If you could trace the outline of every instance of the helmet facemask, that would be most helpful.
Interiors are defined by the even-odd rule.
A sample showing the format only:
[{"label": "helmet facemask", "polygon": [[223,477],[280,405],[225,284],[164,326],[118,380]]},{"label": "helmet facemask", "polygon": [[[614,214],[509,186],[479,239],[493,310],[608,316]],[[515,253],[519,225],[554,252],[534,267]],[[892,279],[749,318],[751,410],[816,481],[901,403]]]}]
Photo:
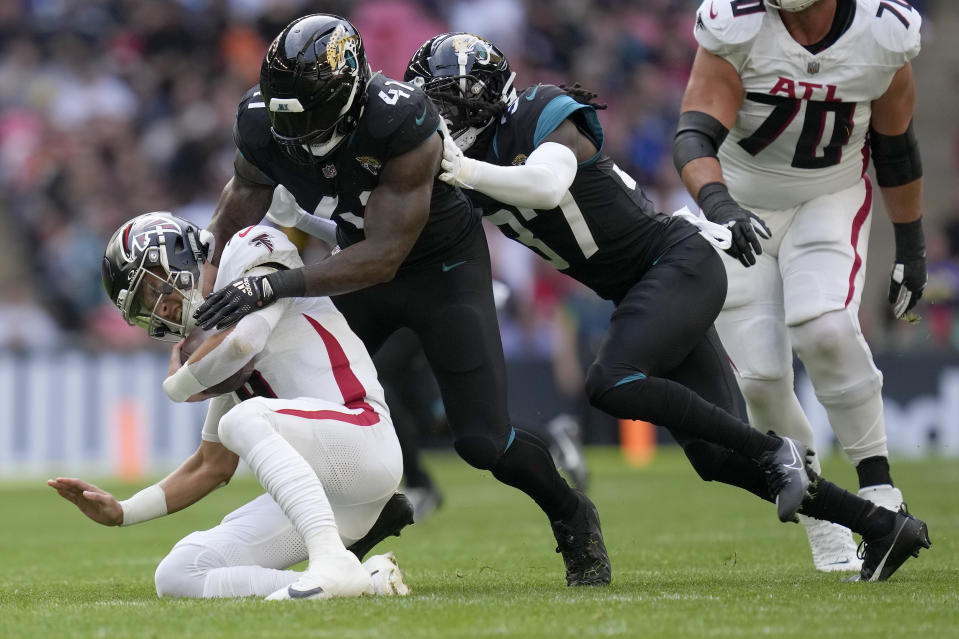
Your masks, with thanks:
[{"label": "helmet facemask", "polygon": [[161,270],[141,265],[136,272],[130,288],[120,292],[117,303],[124,318],[130,325],[138,326],[146,331],[150,337],[164,341],[176,341],[188,335],[197,325],[192,313],[203,303],[203,297],[199,288],[199,280],[190,271],[172,271],[165,277],[154,271]]}]

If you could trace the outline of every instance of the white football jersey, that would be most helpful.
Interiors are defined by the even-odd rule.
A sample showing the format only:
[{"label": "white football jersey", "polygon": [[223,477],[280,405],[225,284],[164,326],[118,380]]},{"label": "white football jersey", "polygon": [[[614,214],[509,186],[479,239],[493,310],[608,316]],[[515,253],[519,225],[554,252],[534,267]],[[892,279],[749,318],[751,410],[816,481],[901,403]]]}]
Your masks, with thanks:
[{"label": "white football jersey", "polygon": [[[364,345],[328,297],[282,298],[274,304],[252,314],[269,322],[272,330],[263,350],[253,358],[255,371],[245,386],[237,393],[240,398],[251,395],[289,399],[304,397],[323,399],[343,406],[352,411],[371,409],[381,415],[388,415],[383,392],[370,356]],[[216,280],[215,289],[225,285],[249,272],[266,273],[261,267],[281,265],[292,269],[303,265],[296,248],[281,230],[264,226],[253,226],[242,230],[231,238],[223,251]]]},{"label": "white football jersey", "polygon": [[733,64],[742,79],[745,96],[735,124],[718,154],[732,197],[745,206],[779,210],[796,206],[817,196],[850,187],[862,178],[868,163],[866,141],[871,115],[871,102],[884,94],[896,72],[920,52],[920,15],[904,0],[854,0],[854,15],[849,28],[832,44],[815,55],[791,38],[777,10],[766,7],[762,0],[704,0],[698,11],[694,34],[701,47]]}]

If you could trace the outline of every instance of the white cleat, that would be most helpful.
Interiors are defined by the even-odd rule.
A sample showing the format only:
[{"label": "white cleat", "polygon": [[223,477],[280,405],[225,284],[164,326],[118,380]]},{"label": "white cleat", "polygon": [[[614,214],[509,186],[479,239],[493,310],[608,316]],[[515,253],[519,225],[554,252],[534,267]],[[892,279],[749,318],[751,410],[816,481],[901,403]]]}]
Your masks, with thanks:
[{"label": "white cleat", "polygon": [[860,572],[862,565],[862,561],[857,555],[857,545],[854,541],[850,530],[838,524],[805,516],[799,515],[800,522],[805,527],[809,542],[816,570],[823,572]]},{"label": "white cleat", "polygon": [[861,488],[858,492],[858,496],[862,498],[870,501],[879,506],[894,512],[898,512],[903,503],[903,497],[901,491],[897,488],[889,484],[880,484]]},{"label": "white cleat", "polygon": [[403,582],[403,575],[398,565],[397,560],[393,552],[389,552],[385,554],[372,556],[363,563],[363,567],[368,571],[373,587],[374,594],[386,596],[407,596],[410,592],[410,588]]},{"label": "white cleat", "polygon": [[307,599],[328,599],[336,597],[348,598],[375,594],[370,574],[354,555],[344,548],[342,552],[332,556],[326,556],[310,565],[294,583],[278,590],[267,597],[268,601]]}]

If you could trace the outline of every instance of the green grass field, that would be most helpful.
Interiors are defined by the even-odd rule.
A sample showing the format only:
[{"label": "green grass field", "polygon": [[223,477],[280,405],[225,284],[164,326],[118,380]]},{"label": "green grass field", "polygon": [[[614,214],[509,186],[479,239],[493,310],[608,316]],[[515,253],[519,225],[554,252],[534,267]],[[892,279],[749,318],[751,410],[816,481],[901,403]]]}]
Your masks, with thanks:
[{"label": "green grass field", "polygon": [[[395,550],[413,593],[410,597],[275,603],[255,600],[157,600],[153,584],[154,567],[176,540],[190,531],[215,525],[224,514],[260,492],[253,478],[246,475],[188,510],[160,520],[124,529],[101,527],[89,521],[41,482],[0,484],[0,634],[1,638],[250,637],[702,637],[959,637],[959,460],[895,461],[894,474],[913,512],[928,522],[933,546],[884,583],[852,584],[813,570],[803,531],[798,525],[779,524],[773,507],[733,488],[700,482],[675,449],[668,448],[643,470],[626,467],[615,449],[591,449],[592,497],[599,507],[613,567],[613,585],[603,589],[569,589],[564,586],[562,564],[544,516],[524,497],[450,455],[436,454],[428,459],[444,491],[446,503],[432,518],[377,548]],[[826,460],[826,475],[847,486],[854,484],[854,472],[841,459]],[[139,488],[106,482],[102,485],[122,498]]]}]

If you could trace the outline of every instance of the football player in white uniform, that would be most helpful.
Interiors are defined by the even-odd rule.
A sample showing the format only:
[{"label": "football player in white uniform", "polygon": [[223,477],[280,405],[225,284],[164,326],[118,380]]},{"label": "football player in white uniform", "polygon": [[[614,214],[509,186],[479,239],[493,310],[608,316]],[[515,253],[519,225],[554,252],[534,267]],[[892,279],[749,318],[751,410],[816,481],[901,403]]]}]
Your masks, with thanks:
[{"label": "football player in white uniform", "polygon": [[[912,124],[915,88],[910,60],[920,51],[920,15],[902,0],[706,0],[698,10],[694,31],[699,47],[685,94],[674,144],[674,160],[689,191],[697,199],[706,217],[731,229],[735,240],[724,258],[730,282],[726,304],[716,325],[736,371],[752,424],[813,445],[813,434],[793,389],[792,351],[802,360],[839,442],[858,471],[860,495],[895,511],[903,502],[889,472],[881,395],[882,375],[875,366],[858,321],[874,190],[866,171],[871,154],[880,191],[895,229],[896,255],[888,297],[896,316],[904,319],[921,296],[927,275],[920,212],[922,166]],[[804,519],[818,570],[857,570],[860,564],[850,532],[827,522]]]},{"label": "football player in white uniform", "polygon": [[[180,540],[158,566],[155,578],[158,596],[207,597],[267,596],[272,599],[348,597],[366,594],[404,594],[408,592],[392,553],[359,562],[374,544],[411,522],[412,506],[395,491],[403,472],[400,449],[370,356],[328,297],[290,298],[246,316],[231,329],[210,335],[181,367],[181,342],[174,346],[164,390],[173,401],[199,401],[216,393],[208,391],[253,362],[252,374],[240,388],[212,398],[197,452],[163,480],[124,501],[80,479],[60,478],[47,482],[93,520],[105,525],[129,525],[184,509],[230,479],[242,457],[268,492],[226,516],[221,524],[209,530],[195,532]],[[126,320],[160,339],[179,339],[193,331],[192,310],[203,300],[198,288],[211,237],[187,221],[164,213],[148,213],[128,221],[110,239],[103,262],[103,284]],[[280,230],[254,225],[235,234],[224,248],[217,277],[218,286],[245,275],[303,266],[295,247]],[[307,571],[297,573],[286,568],[309,558]]]}]

